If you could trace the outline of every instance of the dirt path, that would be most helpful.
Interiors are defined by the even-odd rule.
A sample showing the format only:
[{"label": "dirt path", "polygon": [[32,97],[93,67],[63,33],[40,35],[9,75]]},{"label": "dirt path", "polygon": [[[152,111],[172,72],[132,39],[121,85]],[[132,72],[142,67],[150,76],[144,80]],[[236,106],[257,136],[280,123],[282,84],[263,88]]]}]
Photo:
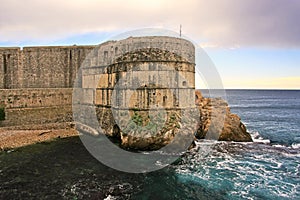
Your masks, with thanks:
[{"label": "dirt path", "polygon": [[62,138],[79,135],[77,134],[79,133],[75,130],[70,128],[68,129],[60,129],[50,130],[52,129],[44,130],[9,130],[2,128],[0,128],[0,150],[2,150],[14,148],[28,145],[41,142],[46,141],[57,138]]}]

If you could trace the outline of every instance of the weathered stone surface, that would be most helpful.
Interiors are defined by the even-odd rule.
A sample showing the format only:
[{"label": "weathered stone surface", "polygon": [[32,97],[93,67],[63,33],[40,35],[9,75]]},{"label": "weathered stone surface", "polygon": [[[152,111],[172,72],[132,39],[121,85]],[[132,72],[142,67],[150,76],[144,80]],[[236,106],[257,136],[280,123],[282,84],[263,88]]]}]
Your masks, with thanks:
[{"label": "weathered stone surface", "polygon": [[[201,114],[200,119],[200,123],[197,130],[196,135],[197,139],[205,139],[203,138],[212,139],[217,139],[221,141],[226,141],[247,142],[252,142],[252,139],[250,135],[247,131],[245,125],[241,121],[240,117],[238,115],[231,113],[230,109],[227,103],[223,100],[219,98],[202,98],[196,98],[196,103],[198,107]],[[199,97],[201,97],[201,93],[198,91],[196,91],[196,97],[198,93]],[[210,135],[207,134],[209,130]]]},{"label": "weathered stone surface", "polygon": [[47,88],[41,89],[23,88],[21,89],[0,89],[0,108],[3,108],[5,112],[5,116],[4,120],[0,120],[0,127],[11,126],[34,124],[56,123],[63,122],[68,122],[72,121],[72,89],[68,88]]},{"label": "weathered stone surface", "polygon": [[250,135],[247,131],[245,126],[240,120],[239,116],[235,115],[237,114],[228,113],[226,116],[223,131],[222,129],[222,134],[220,135],[219,140],[223,141],[227,141],[246,142],[252,142],[252,139]]},{"label": "weathered stone surface", "polygon": [[[141,112],[136,112],[132,118],[133,120],[127,125],[125,129],[121,130],[120,134],[121,146],[127,148],[143,150],[156,150],[161,148],[171,143],[174,148],[184,148],[184,146],[189,146],[192,141],[193,133],[193,127],[186,125],[195,123],[191,121],[187,121],[186,124],[182,124],[182,119],[188,117],[183,117],[181,112],[172,111],[168,111],[165,116],[156,115],[154,120],[151,116],[148,120],[146,115],[140,116]],[[193,120],[190,116],[188,120]]]},{"label": "weathered stone surface", "polygon": [[25,47],[21,50],[18,46],[14,48],[10,47],[0,47],[0,89],[9,89],[32,88],[72,88],[77,71],[86,56],[95,46],[75,46],[51,46],[29,47]]},{"label": "weathered stone surface", "polygon": [[159,48],[142,48],[144,49],[139,49],[133,52],[128,52],[121,56],[116,59],[116,62],[124,62],[143,61],[174,61],[178,62],[179,61],[184,62],[188,62],[188,60],[181,56],[173,52],[163,50]]}]

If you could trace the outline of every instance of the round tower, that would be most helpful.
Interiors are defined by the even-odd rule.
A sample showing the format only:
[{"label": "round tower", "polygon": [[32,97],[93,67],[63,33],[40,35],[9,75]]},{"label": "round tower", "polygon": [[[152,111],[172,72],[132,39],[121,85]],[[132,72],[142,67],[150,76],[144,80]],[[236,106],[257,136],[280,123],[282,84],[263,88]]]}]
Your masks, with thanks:
[{"label": "round tower", "polygon": [[82,86],[84,99],[82,101],[87,104],[91,104],[95,105],[98,119],[103,133],[110,136],[118,137],[124,147],[152,149],[156,149],[169,143],[183,124],[183,120],[189,120],[187,116],[183,119],[184,113],[189,112],[195,109],[195,49],[193,44],[187,40],[180,38],[161,36],[151,36],[147,37],[130,37],[126,39],[118,41],[109,41],[100,45],[93,51],[84,64],[82,68]]}]

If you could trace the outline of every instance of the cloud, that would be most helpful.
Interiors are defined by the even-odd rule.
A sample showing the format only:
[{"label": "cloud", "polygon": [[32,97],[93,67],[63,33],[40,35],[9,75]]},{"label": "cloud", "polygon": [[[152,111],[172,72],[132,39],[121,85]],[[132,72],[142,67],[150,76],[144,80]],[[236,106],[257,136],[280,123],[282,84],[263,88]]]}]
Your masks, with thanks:
[{"label": "cloud", "polygon": [[300,1],[296,0],[266,0],[262,1],[244,0],[228,0],[224,1],[214,0],[207,1],[201,0],[187,0],[183,1],[165,0],[153,0],[149,1],[133,0],[116,0],[112,1],[106,0],[92,0],[88,1],[84,0],[46,0],[42,1],[36,0],[26,0],[22,1],[14,0],[2,0],[0,10],[0,42],[33,41],[43,41],[47,42],[80,34],[85,34],[91,32],[115,32],[145,27],[159,27],[166,28],[178,31],[180,23],[183,25],[183,33],[195,40],[203,42],[208,46],[211,44],[217,47],[256,46],[287,48],[300,48],[300,27],[297,21],[300,17]]}]

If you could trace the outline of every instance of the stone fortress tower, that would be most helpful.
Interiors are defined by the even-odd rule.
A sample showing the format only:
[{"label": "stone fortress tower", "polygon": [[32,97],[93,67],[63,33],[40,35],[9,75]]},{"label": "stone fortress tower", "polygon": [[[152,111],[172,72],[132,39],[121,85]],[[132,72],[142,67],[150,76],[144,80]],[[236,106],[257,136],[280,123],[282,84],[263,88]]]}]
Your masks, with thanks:
[{"label": "stone fortress tower", "polygon": [[18,47],[0,47],[0,126],[11,126],[55,123],[53,124],[72,122],[72,99],[74,83],[77,75],[78,81],[75,86],[82,89],[82,97],[78,103],[90,106],[95,106],[98,119],[102,130],[105,134],[119,138],[123,144],[142,149],[150,145],[152,149],[159,148],[159,145],[169,143],[184,123],[182,118],[184,110],[195,109],[195,46],[187,40],[180,38],[164,36],[148,36],[144,37],[131,37],[117,41],[109,41],[97,46],[54,46],[26,47],[22,49]]},{"label": "stone fortress tower", "polygon": [[[157,105],[162,105],[166,108],[179,108],[179,100],[181,103],[181,107],[191,107],[195,102],[186,102],[187,96],[194,96],[195,90],[195,49],[192,43],[184,39],[158,36],[150,37],[132,37],[118,41],[110,41],[100,45],[94,54],[90,66],[84,66],[82,73],[82,88],[98,88],[92,99],[93,99],[97,105],[106,106],[110,106],[111,100],[112,92],[118,81],[126,76],[126,80],[123,80],[118,89],[123,90],[118,98],[118,106],[121,110],[122,107],[133,109],[135,108],[146,109],[152,104]],[[134,89],[139,90],[134,95],[135,105],[127,105],[127,94]],[[174,89],[180,99],[176,99],[175,96],[170,93],[169,89]]]},{"label": "stone fortress tower", "polygon": [[[88,56],[81,69],[82,77],[79,81],[79,87],[82,87],[83,97],[81,104],[88,104],[96,106],[97,114],[102,129],[104,133],[111,136],[118,137],[125,146],[141,148],[158,145],[159,146],[150,148],[158,148],[162,143],[167,144],[176,134],[176,129],[181,129],[183,110],[195,109],[195,48],[192,43],[184,39],[172,37],[160,36],[151,36],[147,37],[131,37],[117,41],[109,41],[94,49],[92,53]],[[89,119],[83,121],[86,125]],[[165,143],[160,141],[165,139]]]}]

